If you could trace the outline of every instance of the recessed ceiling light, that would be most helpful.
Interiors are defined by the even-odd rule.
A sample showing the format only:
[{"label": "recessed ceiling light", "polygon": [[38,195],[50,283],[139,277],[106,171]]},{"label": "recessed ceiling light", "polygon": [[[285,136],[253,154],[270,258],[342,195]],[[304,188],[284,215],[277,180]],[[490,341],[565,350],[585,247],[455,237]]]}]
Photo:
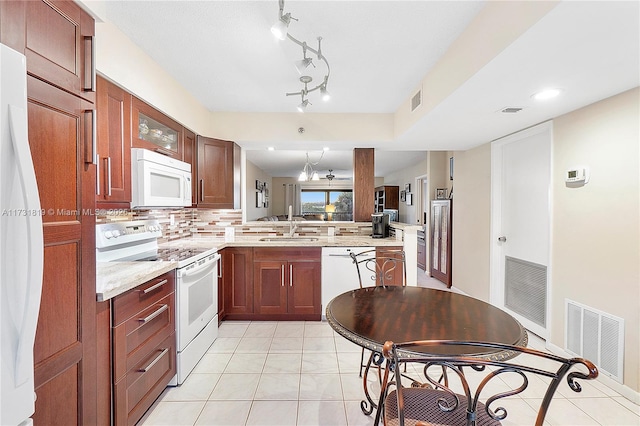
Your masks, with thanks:
[{"label": "recessed ceiling light", "polygon": [[330,150],[330,148],[329,147],[325,147],[324,146],[323,151],[325,151],[325,152]]},{"label": "recessed ceiling light", "polygon": [[561,89],[553,88],[549,89],[545,89],[532,95],[531,97],[536,100],[546,100],[551,99],[558,96],[562,91]]},{"label": "recessed ceiling light", "polygon": [[275,149],[275,147],[268,147],[267,149],[270,151],[274,151]]}]

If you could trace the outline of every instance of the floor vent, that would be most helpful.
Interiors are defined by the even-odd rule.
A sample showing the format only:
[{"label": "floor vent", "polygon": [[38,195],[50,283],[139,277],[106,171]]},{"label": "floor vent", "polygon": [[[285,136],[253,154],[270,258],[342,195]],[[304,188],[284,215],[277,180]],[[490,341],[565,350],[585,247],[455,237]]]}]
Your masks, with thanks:
[{"label": "floor vent", "polygon": [[624,327],[623,319],[578,303],[565,298],[565,312],[566,320],[565,339],[566,351],[589,360],[596,364],[600,372],[621,383],[623,382]]},{"label": "floor vent", "polygon": [[415,111],[422,103],[422,92],[420,89],[411,99],[411,112]]},{"label": "floor vent", "polygon": [[547,268],[546,266],[507,256],[505,256],[505,307],[520,315],[536,324],[546,329],[547,283]]}]

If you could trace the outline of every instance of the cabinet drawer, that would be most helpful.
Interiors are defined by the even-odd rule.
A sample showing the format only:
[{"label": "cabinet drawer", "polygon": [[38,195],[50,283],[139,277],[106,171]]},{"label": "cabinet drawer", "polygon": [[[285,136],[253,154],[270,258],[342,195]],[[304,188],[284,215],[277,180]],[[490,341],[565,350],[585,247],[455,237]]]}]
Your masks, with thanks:
[{"label": "cabinet drawer", "polygon": [[114,376],[116,380],[143,361],[154,348],[169,335],[175,332],[175,313],[174,293],[171,294],[138,313],[114,329]]},{"label": "cabinet drawer", "polygon": [[119,381],[115,385],[115,414],[116,424],[125,425],[134,425],[163,391],[172,377],[176,374],[176,357],[175,334],[171,334],[158,345]]},{"label": "cabinet drawer", "polygon": [[151,305],[156,303],[163,298],[174,291],[175,272],[171,271],[155,278],[147,282],[124,294],[118,296],[113,299],[113,325],[117,326]]},{"label": "cabinet drawer", "polygon": [[254,248],[254,261],[269,260],[282,260],[286,261],[295,260],[302,260],[321,261],[321,247],[285,247],[279,248],[270,247],[268,248]]}]

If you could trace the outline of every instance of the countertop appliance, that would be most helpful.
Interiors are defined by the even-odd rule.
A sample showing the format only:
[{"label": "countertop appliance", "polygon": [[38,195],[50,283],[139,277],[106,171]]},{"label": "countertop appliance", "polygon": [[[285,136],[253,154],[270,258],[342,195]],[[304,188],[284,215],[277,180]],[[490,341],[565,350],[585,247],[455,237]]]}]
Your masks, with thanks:
[{"label": "countertop appliance", "polygon": [[372,217],[372,238],[384,238],[389,237],[389,215],[384,213],[376,213],[371,215]]},{"label": "countertop appliance", "polygon": [[208,249],[178,244],[159,247],[157,240],[162,234],[162,227],[157,220],[139,220],[139,221],[107,223],[96,225],[96,239],[97,261],[176,261],[176,307],[177,373],[169,385],[181,385],[217,337],[218,329],[218,271],[220,256],[215,249]]},{"label": "countertop appliance", "polygon": [[[347,291],[359,288],[359,282],[356,268],[350,255],[352,252],[356,254],[374,249],[374,247],[322,247],[321,288],[321,293],[322,315],[324,320],[326,306],[335,297]],[[375,278],[373,273],[371,273],[371,286],[375,285]],[[365,277],[363,277],[363,283],[369,280]],[[372,252],[370,257],[376,257]]]},{"label": "countertop appliance", "polygon": [[0,215],[0,366],[0,396],[0,424],[26,425],[34,423],[30,417],[35,412],[34,375],[34,359],[33,352],[42,290],[44,247],[40,199],[28,139],[26,71],[26,61],[25,56],[0,43],[0,204],[2,211]]},{"label": "countertop appliance", "polygon": [[131,148],[131,161],[132,195],[131,208],[170,207],[191,206],[192,202],[191,185],[191,164],[148,150],[139,148]]}]

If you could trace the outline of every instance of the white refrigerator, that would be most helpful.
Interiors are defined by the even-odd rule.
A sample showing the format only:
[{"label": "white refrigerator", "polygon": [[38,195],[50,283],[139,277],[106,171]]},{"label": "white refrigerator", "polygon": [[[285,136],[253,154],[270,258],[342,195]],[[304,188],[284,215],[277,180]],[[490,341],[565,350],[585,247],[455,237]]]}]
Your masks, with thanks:
[{"label": "white refrigerator", "polygon": [[34,168],[28,141],[26,77],[26,61],[25,56],[0,43],[0,295],[0,382],[0,425],[32,424],[31,417],[35,411],[34,392],[34,343],[42,289],[44,248],[43,243],[42,214]]}]

